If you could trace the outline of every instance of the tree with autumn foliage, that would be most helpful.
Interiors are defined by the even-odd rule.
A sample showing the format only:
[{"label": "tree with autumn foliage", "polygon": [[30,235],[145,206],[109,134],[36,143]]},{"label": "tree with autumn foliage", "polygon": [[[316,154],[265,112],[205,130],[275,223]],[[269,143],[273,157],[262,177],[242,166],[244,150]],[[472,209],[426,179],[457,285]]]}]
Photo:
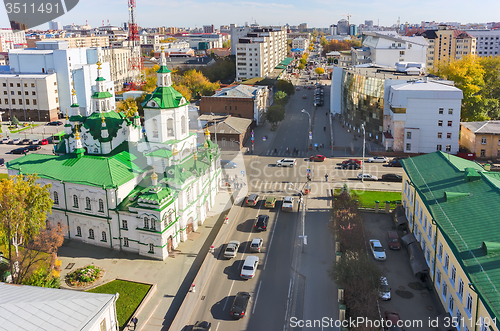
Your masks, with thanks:
[{"label": "tree with autumn foliage", "polygon": [[[45,227],[47,213],[51,213],[51,210],[53,202],[50,196],[50,184],[43,185],[36,182],[39,178],[34,175],[16,175],[0,181],[0,242],[8,247],[8,257],[12,276],[14,280],[19,279],[19,276],[22,272],[20,264],[23,256],[20,252],[20,247],[28,244],[36,239],[39,234]],[[14,247],[15,255],[11,252]]]},{"label": "tree with autumn foliage", "polygon": [[146,68],[145,73],[145,80],[146,82],[143,87],[143,90],[147,92],[147,93],[151,93],[156,89],[157,79],[157,72],[160,68],[159,65],[156,65],[150,68]]},{"label": "tree with autumn foliage", "polygon": [[322,56],[323,56],[332,51],[342,51],[351,50],[352,47],[360,47],[361,45],[361,40],[356,39],[350,40],[337,40],[333,39],[328,43],[324,46],[323,45]]},{"label": "tree with autumn foliage", "polygon": [[136,111],[138,111],[137,98],[129,97],[128,98],[124,100],[117,103],[116,108],[116,112],[120,113],[120,112],[124,114],[127,117],[132,117],[134,116]]},{"label": "tree with autumn foliage", "polygon": [[176,75],[173,76],[174,88],[189,100],[193,99],[197,99],[203,96],[209,96],[214,94],[216,90],[220,88],[220,84],[218,82],[214,83],[210,82],[201,72],[194,69],[192,69],[185,72],[182,76]]}]

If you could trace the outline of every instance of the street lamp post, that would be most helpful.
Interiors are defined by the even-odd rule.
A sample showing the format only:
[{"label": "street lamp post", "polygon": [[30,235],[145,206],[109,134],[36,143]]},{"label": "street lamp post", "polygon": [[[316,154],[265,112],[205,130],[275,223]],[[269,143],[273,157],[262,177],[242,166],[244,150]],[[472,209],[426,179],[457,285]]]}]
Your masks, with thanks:
[{"label": "street lamp post", "polygon": [[311,132],[312,135],[312,131],[311,118],[310,113],[308,112],[304,109],[302,109],[301,112],[306,114],[308,115],[309,123],[309,128],[308,132]]},{"label": "street lamp post", "polygon": [[[310,136],[309,134],[309,139],[312,139],[312,132],[311,117],[309,112],[308,112],[304,109],[302,109],[301,112],[306,114],[308,115],[309,123],[309,130]],[[307,159],[307,166],[308,172],[310,172],[310,168],[309,159]],[[306,148],[308,148],[308,141],[306,138]],[[309,173],[308,174],[309,176]]]},{"label": "street lamp post", "polygon": [[305,222],[306,206],[305,201],[303,198],[303,193],[298,190],[295,187],[292,183],[288,183],[288,186],[293,186],[292,190],[298,193],[299,193],[299,203],[303,204],[302,210],[301,221],[302,231],[302,235],[298,237],[302,239],[302,253],[304,253],[304,248],[306,244],[307,246],[307,235],[305,235]]},{"label": "street lamp post", "polygon": [[362,177],[361,179],[363,183],[364,181],[364,168],[365,150],[365,128],[364,124],[361,124],[361,127],[363,131],[363,143],[362,160]]},{"label": "street lamp post", "polygon": [[217,145],[217,129],[216,125],[217,125],[215,118],[215,116],[213,112],[211,112],[212,117],[213,115],[213,120],[215,129],[215,133],[213,134],[215,134],[214,139],[215,137],[215,142]]}]

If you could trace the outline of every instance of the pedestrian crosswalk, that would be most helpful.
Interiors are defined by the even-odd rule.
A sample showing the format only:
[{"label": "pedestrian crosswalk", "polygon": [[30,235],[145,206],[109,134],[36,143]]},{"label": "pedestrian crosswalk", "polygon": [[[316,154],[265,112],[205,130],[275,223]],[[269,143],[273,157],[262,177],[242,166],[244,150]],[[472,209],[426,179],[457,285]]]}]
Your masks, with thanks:
[{"label": "pedestrian crosswalk", "polygon": [[286,150],[286,148],[282,149],[278,149],[275,151],[274,149],[270,149],[261,154],[262,155],[268,156],[285,157],[308,157],[311,155],[319,153],[320,155],[322,150],[324,151],[326,149],[322,148],[317,149],[319,150],[308,151],[304,151],[302,150],[295,153],[294,153],[292,148],[288,153]]},{"label": "pedestrian crosswalk", "polygon": [[293,183],[278,181],[265,181],[254,178],[247,182],[250,188],[250,191],[254,192],[271,193],[286,193],[290,194],[294,192],[294,190],[300,190],[305,183]]}]

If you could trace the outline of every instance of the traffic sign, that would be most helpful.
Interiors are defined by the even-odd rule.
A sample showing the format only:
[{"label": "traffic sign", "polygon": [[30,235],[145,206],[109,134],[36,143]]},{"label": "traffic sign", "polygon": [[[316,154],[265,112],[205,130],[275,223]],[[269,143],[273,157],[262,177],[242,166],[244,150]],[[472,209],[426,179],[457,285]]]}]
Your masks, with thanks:
[{"label": "traffic sign", "polygon": [[312,140],[312,133],[310,130],[309,135],[309,139]]},{"label": "traffic sign", "polygon": [[242,170],[241,173],[243,175],[245,175],[245,171]]},{"label": "traffic sign", "polygon": [[308,168],[307,170],[307,174],[310,174],[311,173],[311,169]]}]

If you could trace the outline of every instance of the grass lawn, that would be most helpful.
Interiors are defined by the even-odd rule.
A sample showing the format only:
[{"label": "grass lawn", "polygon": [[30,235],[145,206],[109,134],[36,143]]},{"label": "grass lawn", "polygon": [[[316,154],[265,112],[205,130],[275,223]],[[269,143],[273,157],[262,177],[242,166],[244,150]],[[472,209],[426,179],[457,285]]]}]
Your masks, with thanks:
[{"label": "grass lawn", "polygon": [[119,297],[116,304],[118,322],[121,330],[125,327],[125,323],[129,320],[144,298],[152,285],[131,282],[120,280],[115,280],[87,291],[93,293],[103,293],[112,294],[119,293]]},{"label": "grass lawn", "polygon": [[[385,201],[391,201],[391,209],[395,208],[396,204],[396,201],[400,201],[402,198],[401,192],[374,191],[359,191],[351,190],[351,194],[353,198],[359,200],[360,207],[365,208],[375,208],[375,201],[380,201],[379,206],[381,209],[385,208]],[[335,193],[338,194],[340,193],[340,189],[337,189]]]},{"label": "grass lawn", "polygon": [[0,179],[5,179],[3,178],[8,179],[8,174],[2,173],[0,173]]},{"label": "grass lawn", "polygon": [[12,133],[16,133],[29,129],[33,127],[34,128],[38,126],[40,124],[36,124],[32,125],[29,125],[25,127],[22,127],[19,129],[9,131]]}]

